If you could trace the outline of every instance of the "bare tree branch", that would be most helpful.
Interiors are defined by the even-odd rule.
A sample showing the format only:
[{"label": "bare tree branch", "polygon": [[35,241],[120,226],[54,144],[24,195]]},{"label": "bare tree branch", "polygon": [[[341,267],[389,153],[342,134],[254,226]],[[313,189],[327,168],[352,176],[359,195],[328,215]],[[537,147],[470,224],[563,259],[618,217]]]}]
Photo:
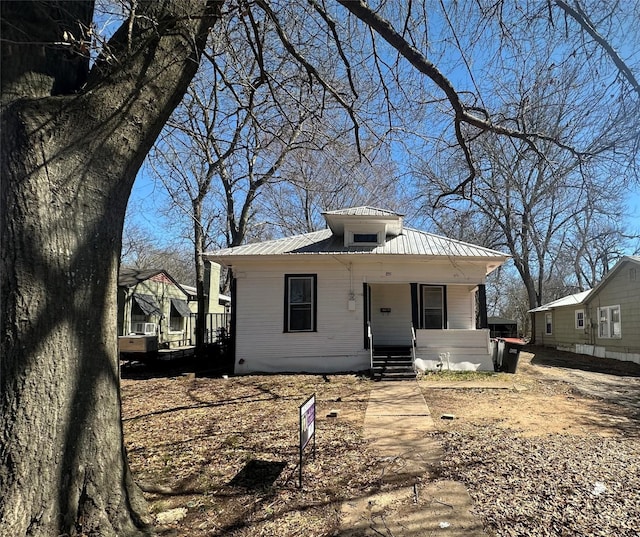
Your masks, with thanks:
[{"label": "bare tree branch", "polygon": [[[588,156],[554,137],[538,132],[525,132],[509,128],[495,123],[490,120],[492,116],[485,110],[474,107],[468,107],[462,101],[459,93],[448,78],[430,61],[397,32],[389,22],[377,14],[362,0],[357,2],[350,0],[339,0],[337,1],[359,19],[374,30],[406,59],[410,62],[412,66],[432,80],[445,94],[454,112],[454,124],[456,140],[464,152],[465,159],[469,167],[469,173],[466,179],[455,188],[452,192],[463,192],[465,188],[478,174],[472,158],[471,153],[461,127],[463,123],[484,131],[488,131],[525,141],[535,153],[542,154],[535,141],[548,141],[573,154],[580,159]],[[484,119],[470,112],[480,112]]]},{"label": "bare tree branch", "polygon": [[355,141],[359,154],[363,155],[361,147],[359,131],[360,127],[353,106],[347,102],[344,98],[318,71],[296,48],[291,42],[285,33],[283,27],[274,11],[266,0],[256,0],[257,4],[275,24],[275,28],[282,43],[289,54],[304,67],[310,77],[318,82],[343,108],[348,114],[353,125]]},{"label": "bare tree branch", "polygon": [[629,67],[607,40],[600,34],[586,13],[576,0],[576,9],[572,8],[568,3],[563,0],[553,0],[555,4],[576,21],[605,51],[610,57],[620,72],[632,86],[636,93],[640,96],[640,84]]}]

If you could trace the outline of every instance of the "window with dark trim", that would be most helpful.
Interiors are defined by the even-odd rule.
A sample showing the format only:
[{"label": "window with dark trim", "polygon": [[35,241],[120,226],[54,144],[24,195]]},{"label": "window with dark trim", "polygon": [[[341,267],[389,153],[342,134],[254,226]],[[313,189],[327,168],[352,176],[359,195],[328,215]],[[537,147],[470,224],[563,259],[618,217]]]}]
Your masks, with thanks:
[{"label": "window with dark trim", "polygon": [[353,243],[378,243],[378,233],[353,233]]},{"label": "window with dark trim", "polygon": [[426,329],[443,329],[446,325],[446,311],[444,286],[423,285],[421,291],[422,311],[421,328]]},{"label": "window with dark trim", "polygon": [[183,331],[184,327],[184,318],[177,309],[173,303],[170,306],[169,326],[169,330],[173,332],[179,331]]},{"label": "window with dark trim", "polygon": [[284,332],[308,332],[317,330],[317,305],[316,301],[317,293],[317,275],[313,274],[292,274],[285,275],[284,320]]},{"label": "window with dark trim", "polygon": [[144,322],[150,322],[150,316],[145,313],[137,302],[134,300],[131,307],[131,321],[132,327],[135,323]]},{"label": "window with dark trim", "polygon": [[546,314],[545,312],[545,334],[550,335],[554,334],[553,333],[553,316],[551,312],[547,312]]}]

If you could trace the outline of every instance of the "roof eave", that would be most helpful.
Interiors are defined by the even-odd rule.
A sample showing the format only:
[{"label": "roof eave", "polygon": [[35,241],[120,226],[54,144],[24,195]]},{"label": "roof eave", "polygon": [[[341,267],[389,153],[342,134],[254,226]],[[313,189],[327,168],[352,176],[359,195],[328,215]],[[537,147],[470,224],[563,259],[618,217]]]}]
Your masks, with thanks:
[{"label": "roof eave", "polygon": [[466,256],[396,253],[376,253],[357,251],[328,251],[326,252],[289,252],[274,254],[236,254],[232,253],[224,254],[211,253],[207,254],[203,254],[206,259],[220,263],[226,266],[230,266],[229,260],[255,261],[274,260],[295,257],[314,259],[326,257],[334,257],[338,256],[367,258],[392,257],[400,257],[414,260],[419,259],[425,261],[450,261],[454,259],[458,262],[469,262],[477,264],[486,264],[488,269],[487,274],[493,272],[511,258],[505,255],[499,256]]}]

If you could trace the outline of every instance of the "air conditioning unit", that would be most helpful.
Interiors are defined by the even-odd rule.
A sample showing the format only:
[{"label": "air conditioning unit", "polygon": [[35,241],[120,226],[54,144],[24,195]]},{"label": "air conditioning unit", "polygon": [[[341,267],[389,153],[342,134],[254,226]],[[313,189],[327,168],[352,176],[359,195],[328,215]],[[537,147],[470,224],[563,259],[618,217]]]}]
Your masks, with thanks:
[{"label": "air conditioning unit", "polygon": [[133,330],[134,333],[144,335],[156,335],[156,324],[154,323],[136,322],[138,323],[134,323]]}]

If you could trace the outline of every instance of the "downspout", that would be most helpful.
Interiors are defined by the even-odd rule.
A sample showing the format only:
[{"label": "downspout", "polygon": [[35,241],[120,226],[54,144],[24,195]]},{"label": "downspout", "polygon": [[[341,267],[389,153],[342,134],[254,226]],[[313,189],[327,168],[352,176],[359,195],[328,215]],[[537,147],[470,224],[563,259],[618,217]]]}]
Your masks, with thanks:
[{"label": "downspout", "polygon": [[415,329],[413,323],[411,323],[411,347],[412,365],[414,372],[417,372],[416,365],[416,345],[417,341]]},{"label": "downspout", "polygon": [[367,323],[368,327],[367,332],[369,351],[370,357],[370,370],[373,371],[373,340],[371,326],[370,322]]},{"label": "downspout", "polygon": [[236,336],[237,332],[236,328],[237,316],[237,279],[233,273],[233,269],[230,267],[231,277],[230,291],[231,299],[230,330],[229,345],[227,350],[230,360],[233,364],[233,371],[235,374],[236,352]]}]

